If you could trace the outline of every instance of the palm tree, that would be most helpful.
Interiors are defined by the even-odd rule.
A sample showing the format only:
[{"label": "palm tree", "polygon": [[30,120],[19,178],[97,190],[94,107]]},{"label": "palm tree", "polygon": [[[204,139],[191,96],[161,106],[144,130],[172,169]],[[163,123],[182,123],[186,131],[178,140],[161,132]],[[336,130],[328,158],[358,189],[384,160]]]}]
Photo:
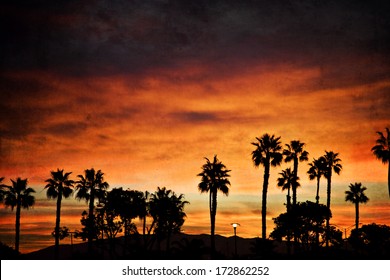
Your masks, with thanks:
[{"label": "palm tree", "polygon": [[293,140],[289,143],[291,144],[286,144],[287,149],[283,149],[283,154],[285,157],[285,161],[286,163],[292,161],[293,161],[293,172],[294,178],[292,183],[293,201],[293,207],[295,207],[297,202],[298,172],[298,162],[308,161],[308,152],[303,149],[306,143],[302,143],[298,140]]},{"label": "palm tree", "polygon": [[60,226],[61,206],[62,197],[67,198],[72,194],[74,181],[69,179],[69,175],[73,172],[64,173],[64,170],[57,169],[57,171],[51,171],[51,177],[45,181],[48,184],[44,187],[47,189],[47,197],[53,199],[57,199],[56,212],[55,236],[55,255],[57,259],[59,255]]},{"label": "palm tree", "polygon": [[184,206],[190,202],[184,200],[184,194],[177,195],[171,190],[167,190],[165,187],[161,188],[158,187],[155,193],[151,194],[150,203],[150,214],[153,219],[153,223],[155,227],[154,231],[157,237],[158,245],[160,248],[160,243],[163,238],[166,237],[166,252],[169,252],[171,234],[174,233],[180,232],[181,228],[184,223],[186,215],[184,211]]},{"label": "palm tree", "polygon": [[287,212],[289,212],[291,208],[291,201],[290,190],[295,178],[293,173],[291,170],[291,168],[288,168],[279,173],[280,176],[277,180],[277,185],[278,187],[282,187],[282,191],[287,190],[287,201],[286,208]]},{"label": "palm tree", "polygon": [[[291,208],[291,201],[290,190],[295,178],[293,173],[290,168],[288,168],[284,170],[278,174],[282,176],[277,179],[277,185],[278,187],[282,187],[282,191],[287,190],[288,191],[287,196],[286,213],[290,214]],[[290,229],[288,229],[287,234],[287,245],[288,253],[290,256],[291,247],[290,243],[291,235]],[[291,219],[290,215],[287,216]],[[298,184],[299,186],[299,182],[297,182]]]},{"label": "palm tree", "polygon": [[388,186],[389,198],[390,196],[390,135],[389,128],[385,128],[387,134],[386,138],[382,132],[377,132],[378,136],[380,137],[376,140],[376,144],[371,150],[376,157],[377,159],[381,160],[383,164],[388,164]]},{"label": "palm tree", "polygon": [[146,190],[143,194],[142,201],[142,208],[141,215],[143,222],[143,236],[144,248],[148,247],[147,246],[146,227],[146,221],[147,217],[149,214],[149,201],[150,193],[147,191]]},{"label": "palm tree", "polygon": [[230,183],[229,179],[230,175],[228,173],[232,170],[228,170],[222,162],[218,160],[216,154],[212,162],[206,157],[206,162],[202,167],[202,172],[196,175],[201,177],[201,181],[198,185],[198,188],[201,193],[209,192],[209,208],[210,212],[211,234],[211,242],[212,258],[215,254],[215,226],[217,207],[217,195],[218,191],[227,196],[229,193],[229,189]]},{"label": "palm tree", "polygon": [[87,225],[88,237],[88,249],[91,253],[92,246],[93,232],[92,230],[94,226],[94,203],[96,199],[101,199],[104,197],[106,189],[110,186],[108,183],[104,181],[103,172],[102,174],[101,170],[96,171],[92,168],[85,170],[85,176],[81,175],[76,176],[79,178],[76,187],[76,198],[80,200],[85,199],[89,204],[88,221]]},{"label": "palm tree", "polygon": [[257,148],[252,152],[252,160],[255,166],[255,167],[264,166],[264,177],[262,195],[262,237],[265,241],[266,237],[266,213],[267,195],[268,187],[270,172],[270,167],[273,166],[275,167],[280,165],[282,161],[283,157],[281,152],[282,148],[281,146],[280,137],[275,137],[273,134],[272,136],[266,133],[260,138],[256,138],[257,142],[250,143]]},{"label": "palm tree", "polygon": [[[325,171],[326,167],[325,162],[325,157],[321,157],[317,159],[313,159],[313,162],[308,164],[310,167],[307,173],[309,175],[309,179],[312,180],[316,179],[317,181],[316,198],[315,196],[316,202],[316,204],[319,205],[319,196],[320,180],[322,176],[325,176]],[[319,232],[317,227],[316,232],[316,243],[318,247],[319,245]]]},{"label": "palm tree", "polygon": [[[338,156],[339,154],[332,151],[325,151],[325,155],[323,156],[325,165],[325,177],[327,180],[327,206],[328,210],[332,210],[330,209],[331,199],[331,185],[332,173],[334,172],[339,175],[342,169],[341,160]],[[329,247],[329,240],[328,236],[330,233],[330,217],[328,217],[326,221],[326,230],[327,228],[326,234],[327,238],[326,239],[326,247]]]},{"label": "palm tree", "polygon": [[16,206],[16,212],[15,233],[15,251],[19,252],[20,228],[20,223],[21,209],[28,209],[33,206],[35,202],[35,198],[32,194],[35,190],[27,186],[27,179],[16,178],[16,181],[11,180],[13,186],[8,186],[5,192],[5,196],[4,201],[6,207],[10,206],[12,211]]},{"label": "palm tree", "polygon": [[317,186],[316,195],[315,200],[316,198],[316,203],[319,204],[319,196],[320,180],[322,176],[325,176],[325,161],[324,157],[321,157],[317,159],[313,159],[313,162],[308,164],[310,167],[307,173],[309,175],[309,179],[312,180],[316,179],[317,181]]},{"label": "palm tree", "polygon": [[349,190],[345,192],[346,195],[345,200],[355,204],[355,215],[356,213],[355,220],[355,224],[356,230],[358,230],[359,220],[359,204],[362,203],[366,203],[370,200],[369,199],[365,194],[364,192],[367,188],[361,185],[363,184],[359,183],[351,184],[349,186]]}]

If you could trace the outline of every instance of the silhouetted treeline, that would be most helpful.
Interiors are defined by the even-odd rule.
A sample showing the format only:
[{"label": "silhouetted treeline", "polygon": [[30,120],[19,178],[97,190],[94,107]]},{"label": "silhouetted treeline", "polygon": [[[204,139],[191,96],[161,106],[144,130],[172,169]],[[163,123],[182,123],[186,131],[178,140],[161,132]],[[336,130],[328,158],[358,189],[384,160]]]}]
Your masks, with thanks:
[{"label": "silhouetted treeline", "polygon": [[[118,188],[110,189],[101,170],[87,169],[74,180],[70,178],[72,173],[59,169],[50,172],[50,178],[45,181],[46,197],[56,200],[56,215],[55,226],[52,234],[55,240],[54,253],[55,258],[60,258],[60,240],[70,235],[88,242],[87,258],[94,258],[102,248],[101,244],[105,244],[112,258],[118,257],[118,235],[123,234],[123,241],[120,245],[122,257],[138,255],[147,258],[148,253],[153,252],[153,256],[170,258],[178,252],[179,248],[202,247],[193,256],[208,253],[210,258],[222,258],[226,257],[216,249],[215,241],[217,205],[217,192],[228,195],[230,187],[230,170],[215,156],[211,162],[207,157],[201,173],[197,174],[201,179],[197,190],[209,193],[210,226],[211,224],[210,247],[193,240],[180,243],[176,240],[172,250],[171,245],[171,236],[180,232],[186,217],[184,209],[187,202],[182,194],[178,195],[172,190],[158,187],[154,193]],[[319,258],[333,256],[334,250],[340,250],[348,256],[373,257],[377,251],[377,256],[384,257],[388,256],[389,249],[390,231],[388,226],[375,224],[359,226],[359,205],[370,201],[365,193],[366,187],[360,182],[351,183],[345,193],[345,200],[355,205],[355,228],[348,237],[344,228],[344,236],[339,226],[329,223],[332,217],[331,202],[333,175],[339,175],[343,168],[339,153],[328,151],[309,162],[307,174],[310,180],[316,180],[316,187],[313,193],[314,201],[299,202],[298,190],[301,186],[299,173],[302,163],[309,160],[309,153],[306,149],[306,144],[299,140],[292,140],[283,146],[281,137],[266,133],[251,143],[255,148],[251,154],[254,167],[264,167],[262,184],[261,229],[261,239],[256,239],[252,245],[252,255],[245,256],[259,258],[276,257],[297,258],[309,254]],[[3,176],[0,180],[0,202],[12,210],[16,208],[15,231],[15,247],[12,256],[19,254],[20,225],[21,210],[30,208],[35,204],[34,189],[28,187],[28,180],[19,178],[11,181],[12,185],[5,185]],[[72,232],[65,226],[61,226],[61,206],[63,198],[68,198],[74,194],[77,200],[85,200],[88,206],[80,215],[81,229]],[[286,199],[286,212],[274,218],[275,227],[268,239],[266,221],[268,188],[274,185],[287,192]],[[371,150],[376,157],[389,167],[388,184],[390,196],[390,140],[389,129],[385,128],[386,134],[377,131],[379,137]],[[279,173],[279,178],[270,178],[270,169],[281,166],[283,162],[293,164]],[[326,179],[326,205],[320,203],[321,178]],[[283,249],[275,250],[275,241],[285,245]],[[142,233],[136,226],[135,219],[140,219],[142,226]],[[2,244],[4,251],[9,252],[9,248]]]}]

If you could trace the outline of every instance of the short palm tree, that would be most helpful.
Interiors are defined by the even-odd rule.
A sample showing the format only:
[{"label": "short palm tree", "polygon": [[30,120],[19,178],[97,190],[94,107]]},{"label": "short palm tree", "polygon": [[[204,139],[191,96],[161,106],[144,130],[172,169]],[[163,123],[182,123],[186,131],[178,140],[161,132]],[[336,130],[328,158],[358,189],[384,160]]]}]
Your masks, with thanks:
[{"label": "short palm tree", "polygon": [[289,143],[291,144],[286,144],[287,149],[283,149],[283,154],[285,157],[285,162],[288,162],[293,161],[293,172],[294,178],[292,183],[293,201],[293,207],[295,207],[297,202],[297,198],[298,176],[298,162],[308,161],[308,152],[304,149],[305,143],[303,143],[298,140],[293,140]]},{"label": "short palm tree", "polygon": [[155,227],[154,231],[157,237],[158,241],[158,245],[160,248],[160,241],[166,237],[166,250],[168,254],[170,247],[170,242],[171,234],[180,232],[181,228],[184,223],[186,216],[184,209],[185,205],[189,203],[188,201],[184,201],[184,194],[177,195],[171,190],[167,190],[165,187],[161,188],[158,187],[156,192],[151,194],[150,201],[150,215],[152,216]]},{"label": "short palm tree", "polygon": [[383,164],[388,164],[388,188],[389,198],[390,196],[390,135],[389,128],[385,128],[387,134],[386,136],[381,132],[377,132],[378,136],[380,137],[376,140],[376,144],[371,150],[376,157],[377,159],[381,160]]},{"label": "short palm tree", "polygon": [[281,146],[280,137],[276,137],[273,135],[265,134],[259,138],[256,137],[257,142],[250,143],[257,148],[252,152],[252,160],[255,166],[255,167],[264,166],[264,175],[262,195],[262,238],[266,240],[266,222],[267,196],[269,180],[270,172],[270,167],[273,166],[275,167],[280,165],[283,159],[283,156],[281,152],[282,148]]},{"label": "short palm tree", "polygon": [[355,204],[355,224],[356,230],[358,230],[359,222],[359,204],[362,203],[366,203],[370,200],[369,199],[365,194],[364,192],[367,188],[361,185],[363,184],[360,183],[354,183],[356,184],[351,184],[350,183],[349,188],[350,189],[345,192],[346,195],[345,200]]},{"label": "short palm tree", "polygon": [[321,157],[317,159],[313,159],[313,162],[308,164],[310,167],[307,173],[309,175],[309,179],[312,180],[316,179],[317,181],[316,198],[315,196],[316,202],[318,205],[319,203],[319,196],[320,180],[322,176],[325,176],[325,161],[324,157]]},{"label": "short palm tree", "polygon": [[[291,172],[291,168],[288,168],[279,173],[280,177],[277,180],[277,185],[278,187],[282,187],[282,191],[287,189],[287,195],[286,200],[287,198],[286,211],[289,215],[291,211],[291,201],[290,190],[293,183],[295,179],[295,177],[292,171]],[[288,254],[290,255],[291,246],[290,242],[291,238],[291,229],[287,229],[287,244]],[[298,181],[298,185],[300,185],[299,183]]]},{"label": "short palm tree", "polygon": [[277,180],[277,186],[282,188],[282,191],[287,190],[287,194],[286,198],[287,200],[286,209],[288,213],[291,209],[291,201],[290,190],[295,178],[293,173],[291,170],[291,168],[288,168],[279,173],[280,177]]},{"label": "short palm tree", "polygon": [[61,208],[62,197],[67,198],[72,194],[74,181],[69,179],[71,172],[65,173],[64,174],[64,170],[57,169],[57,171],[51,171],[51,177],[45,181],[48,184],[44,187],[47,189],[47,197],[50,199],[57,199],[56,208],[56,212],[55,235],[55,253],[57,259],[59,255],[60,226]]},{"label": "short palm tree", "polygon": [[4,203],[6,207],[10,206],[12,211],[16,206],[16,212],[15,233],[15,251],[19,252],[20,228],[20,223],[21,209],[28,209],[35,204],[35,198],[32,194],[35,190],[27,186],[27,179],[17,178],[15,181],[11,180],[13,186],[8,186],[5,192]]},{"label": "short palm tree", "polygon": [[[331,191],[332,173],[340,174],[340,173],[342,169],[341,160],[338,156],[339,156],[339,154],[332,151],[325,151],[325,155],[323,156],[325,165],[325,177],[327,180],[327,207],[330,212],[330,208],[331,200]],[[329,237],[328,239],[330,232],[330,215],[326,220],[326,237],[327,235],[326,242],[326,247],[329,247]]]},{"label": "short palm tree", "polygon": [[230,182],[228,178],[230,177],[229,172],[230,172],[222,162],[218,160],[216,154],[212,162],[206,157],[206,162],[202,167],[202,172],[197,175],[201,177],[201,182],[198,184],[198,188],[201,193],[205,192],[209,192],[209,208],[210,212],[211,234],[211,245],[212,255],[214,258],[215,252],[215,225],[217,209],[217,194],[219,190],[222,194],[227,195],[229,194],[229,190]]},{"label": "short palm tree", "polygon": [[150,193],[147,191],[146,190],[143,194],[142,199],[142,208],[141,215],[143,223],[143,236],[144,248],[148,247],[147,246],[147,238],[146,234],[147,230],[146,229],[146,221],[149,214],[149,203]]},{"label": "short palm tree", "polygon": [[88,221],[87,225],[88,237],[88,249],[91,253],[92,245],[93,233],[92,229],[94,228],[94,210],[95,206],[94,204],[96,199],[101,199],[104,197],[106,190],[110,185],[104,180],[104,173],[101,172],[101,170],[96,171],[93,168],[85,170],[85,176],[81,175],[76,176],[79,178],[76,187],[76,198],[80,200],[85,199],[89,204]]}]

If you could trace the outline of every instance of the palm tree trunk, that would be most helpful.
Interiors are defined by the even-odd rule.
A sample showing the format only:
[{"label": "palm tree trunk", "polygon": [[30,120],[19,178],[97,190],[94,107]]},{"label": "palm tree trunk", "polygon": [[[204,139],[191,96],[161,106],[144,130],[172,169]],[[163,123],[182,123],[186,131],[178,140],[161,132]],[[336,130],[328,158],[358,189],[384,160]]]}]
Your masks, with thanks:
[{"label": "palm tree trunk", "polygon": [[290,212],[291,208],[291,202],[290,189],[288,189],[288,193],[286,197],[287,201],[287,203],[286,212]]},{"label": "palm tree trunk", "polygon": [[[331,196],[331,184],[332,170],[330,169],[328,170],[327,183],[327,207],[330,212]],[[329,245],[329,241],[330,227],[330,216],[327,216],[326,221],[326,246],[328,249]]]},{"label": "palm tree trunk", "polygon": [[91,190],[89,202],[89,207],[88,226],[88,251],[91,255],[92,251],[92,244],[93,234],[94,220],[94,216],[93,212],[94,208],[94,195],[93,188],[92,186]]},{"label": "palm tree trunk", "polygon": [[217,195],[216,190],[210,190],[210,194],[211,204],[210,212],[211,230],[211,256],[213,260],[215,257],[216,250],[215,245],[215,225],[216,219]]},{"label": "palm tree trunk", "polygon": [[146,229],[146,214],[143,218],[143,236],[144,248],[146,251],[147,246],[147,242]]},{"label": "palm tree trunk", "polygon": [[[297,204],[297,183],[298,177],[297,175],[298,171],[298,158],[296,157],[294,157],[294,162],[293,181],[292,185],[293,195],[293,204],[292,208],[294,212]],[[294,224],[293,228],[294,246],[294,253],[298,252],[297,251],[298,244],[298,240],[296,227]]]},{"label": "palm tree trunk", "polygon": [[[316,204],[319,205],[319,196],[320,180],[320,176],[317,177],[317,182],[316,199]],[[319,246],[319,238],[318,225],[316,225],[316,244],[318,248]]]},{"label": "palm tree trunk", "polygon": [[55,258],[58,259],[59,257],[59,238],[60,220],[60,213],[62,196],[62,192],[59,192],[57,200],[56,216],[55,235]]},{"label": "palm tree trunk", "polygon": [[263,186],[262,199],[262,239],[265,240],[266,238],[266,212],[267,206],[266,208],[267,202],[267,195],[269,176],[270,166],[269,161],[269,159],[265,165],[264,176]]},{"label": "palm tree trunk", "polygon": [[388,161],[388,186],[389,198],[390,196],[390,161]]},{"label": "palm tree trunk", "polygon": [[[288,215],[288,216],[290,220],[290,216],[289,216],[291,209],[291,202],[290,187],[288,187],[287,194],[287,207],[286,211]],[[291,255],[291,235],[290,228],[288,228],[287,231],[287,251],[288,255]]]},{"label": "palm tree trunk", "polygon": [[316,203],[318,206],[319,202],[319,194],[320,182],[320,178],[318,175],[317,179],[317,183],[316,198]]},{"label": "palm tree trunk", "polygon": [[15,229],[15,249],[17,253],[19,253],[19,249],[20,231],[20,224],[21,208],[20,201],[17,202],[16,210],[16,214]]},{"label": "palm tree trunk", "polygon": [[356,201],[355,204],[355,223],[356,231],[358,230],[359,226],[359,201]]},{"label": "palm tree trunk", "polygon": [[298,175],[297,177],[298,169],[298,159],[296,158],[294,158],[294,162],[293,181],[292,187],[293,195],[293,208],[295,208],[297,203],[297,181]]}]

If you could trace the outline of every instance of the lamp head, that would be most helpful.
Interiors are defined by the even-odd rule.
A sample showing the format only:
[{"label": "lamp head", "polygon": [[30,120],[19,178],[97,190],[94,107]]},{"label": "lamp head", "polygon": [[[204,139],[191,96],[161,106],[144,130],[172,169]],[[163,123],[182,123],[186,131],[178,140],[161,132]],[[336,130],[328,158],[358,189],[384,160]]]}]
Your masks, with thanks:
[{"label": "lamp head", "polygon": [[232,224],[233,228],[236,228],[241,225],[238,223],[232,223],[231,226]]}]

